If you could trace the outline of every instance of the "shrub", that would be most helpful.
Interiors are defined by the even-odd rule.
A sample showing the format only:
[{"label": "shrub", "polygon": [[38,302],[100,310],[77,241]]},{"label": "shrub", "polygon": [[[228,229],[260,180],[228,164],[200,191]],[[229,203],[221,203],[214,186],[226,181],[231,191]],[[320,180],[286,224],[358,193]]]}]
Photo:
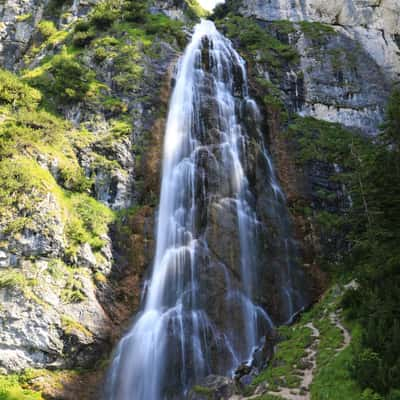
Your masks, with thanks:
[{"label": "shrub", "polygon": [[13,74],[9,72],[4,70],[0,70],[0,104],[7,104],[11,105],[15,107],[26,107],[30,109],[34,108],[38,105],[41,100],[41,93],[37,90],[24,83]]},{"label": "shrub", "polygon": [[79,31],[75,33],[74,33],[72,41],[73,41],[74,46],[79,47],[77,48],[84,47],[90,44],[96,36],[96,33],[92,30],[91,29],[87,31]]},{"label": "shrub", "polygon": [[22,389],[18,376],[14,375],[9,376],[0,376],[0,400],[43,400],[42,396],[38,393],[36,393],[30,390]]},{"label": "shrub", "polygon": [[115,7],[114,2],[110,0],[107,0],[97,4],[90,16],[90,22],[95,25],[96,28],[102,30],[109,28],[119,16],[119,11],[117,7]]},{"label": "shrub", "polygon": [[57,103],[64,104],[72,103],[81,101],[87,96],[95,77],[95,73],[81,63],[72,55],[64,52],[53,57],[49,62],[35,70],[29,72],[26,76],[28,82],[53,98]]},{"label": "shrub", "polygon": [[44,39],[48,39],[51,36],[57,33],[57,29],[54,23],[55,22],[45,20],[43,21],[41,21],[38,25],[38,29],[41,34],[44,38]]},{"label": "shrub", "polygon": [[128,21],[138,23],[142,23],[146,22],[146,20],[148,13],[148,0],[126,0],[123,4],[122,10],[124,19]]}]

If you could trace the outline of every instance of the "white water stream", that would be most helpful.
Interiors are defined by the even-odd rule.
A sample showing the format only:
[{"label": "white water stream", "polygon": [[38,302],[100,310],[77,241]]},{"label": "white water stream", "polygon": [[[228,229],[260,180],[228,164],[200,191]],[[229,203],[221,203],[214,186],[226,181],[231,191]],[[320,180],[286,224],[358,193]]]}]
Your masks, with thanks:
[{"label": "white water stream", "polygon": [[[219,33],[212,22],[204,20],[196,26],[192,39],[179,63],[175,85],[170,103],[164,146],[162,182],[154,265],[143,299],[142,309],[131,329],[118,345],[111,368],[106,398],[110,400],[150,400],[181,399],[192,385],[210,374],[229,375],[241,363],[252,359],[253,353],[273,324],[265,309],[255,302],[253,294],[260,285],[258,278],[257,234],[260,225],[246,174],[246,157],[249,140],[239,117],[242,112],[258,114],[257,106],[248,93],[245,63],[232,46],[231,42]],[[293,304],[294,292],[292,286],[289,260],[282,268],[282,293],[286,299],[285,312],[289,317],[298,310]],[[229,247],[231,241],[238,244],[231,252],[231,264],[217,256],[212,248],[219,239]],[[276,199],[283,202],[283,195],[276,181],[269,158],[265,155],[270,169],[269,184]],[[210,236],[214,229],[210,221],[215,219],[222,214],[222,235],[211,243]],[[226,221],[236,220],[233,226]]]}]

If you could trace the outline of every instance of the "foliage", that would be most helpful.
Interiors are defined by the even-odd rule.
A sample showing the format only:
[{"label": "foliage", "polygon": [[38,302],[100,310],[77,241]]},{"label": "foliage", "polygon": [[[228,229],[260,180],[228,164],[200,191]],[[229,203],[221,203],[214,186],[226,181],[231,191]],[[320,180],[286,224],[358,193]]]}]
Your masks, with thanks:
[{"label": "foliage", "polygon": [[317,44],[322,45],[326,38],[333,35],[336,35],[336,32],[332,26],[325,24],[317,22],[301,21],[300,24],[300,28],[307,38],[313,41]]},{"label": "foliage", "polygon": [[38,29],[42,36],[46,39],[57,33],[57,29],[54,22],[53,21],[43,20],[38,24]]},{"label": "foliage", "polygon": [[7,376],[0,376],[0,400],[43,400],[42,396],[38,393],[28,390],[24,389],[19,381],[18,376],[14,375],[9,375]]},{"label": "foliage", "polygon": [[114,215],[111,210],[91,197],[85,194],[69,194],[67,197],[70,209],[74,210],[74,215],[71,215],[67,223],[67,234],[74,245],[89,243],[94,250],[100,250],[104,244],[102,237],[108,231],[108,225],[112,222]]},{"label": "foliage", "polygon": [[199,18],[204,18],[208,16],[208,12],[204,9],[201,6],[197,0],[185,0],[186,4],[188,8],[188,13],[189,17],[195,20]]},{"label": "foliage", "polygon": [[229,15],[229,14],[238,10],[241,5],[241,0],[229,0],[231,1],[224,2],[216,6],[213,13],[212,18],[216,20],[221,20]]},{"label": "foliage", "polygon": [[145,23],[147,18],[148,12],[148,0],[125,0],[123,3],[122,9],[125,21],[128,21],[138,23]]},{"label": "foliage", "polygon": [[[349,262],[354,268],[360,287],[349,294],[344,303],[351,310],[352,314],[364,328],[360,346],[356,350],[356,359],[353,371],[354,375],[364,388],[370,388],[381,394],[387,394],[391,391],[400,389],[400,312],[398,306],[400,299],[400,250],[398,244],[400,240],[400,161],[400,130],[396,130],[400,125],[400,94],[395,90],[389,103],[383,132],[378,139],[373,152],[366,157],[360,156],[362,169],[359,169],[359,176],[362,183],[361,199],[356,199],[353,212],[359,221],[353,240],[353,246]],[[360,215],[364,216],[360,222]],[[368,162],[362,162],[366,158]]]},{"label": "foliage", "polygon": [[[250,54],[255,61],[269,64],[273,68],[277,68],[282,67],[283,63],[294,63],[298,62],[299,56],[296,49],[292,46],[283,42],[273,35],[266,29],[260,26],[258,22],[253,19],[230,15],[229,18],[217,22],[219,26],[225,28],[227,36],[231,38],[239,41],[239,45],[245,52]],[[286,24],[284,29],[288,30]]]},{"label": "foliage", "polygon": [[[0,214],[5,224],[5,233],[14,234],[27,228],[35,231],[38,227],[34,223],[37,209],[44,197],[51,193],[59,208],[60,215],[66,226],[65,233],[71,255],[75,254],[79,245],[89,243],[94,251],[99,250],[104,244],[102,237],[106,233],[114,215],[112,211],[89,195],[92,182],[84,173],[77,160],[76,148],[85,142],[86,132],[76,133],[69,123],[39,108],[40,96],[37,91],[22,83],[11,73],[3,73],[4,79],[0,84],[0,95],[3,100],[3,120],[0,126]],[[51,165],[54,159],[58,168],[53,177],[49,170],[38,164],[38,158],[46,160]],[[115,135],[124,134],[129,128],[121,122],[115,125]],[[79,291],[71,287],[68,296],[78,300]],[[10,285],[14,280],[8,280]],[[10,109],[11,104],[15,110]]]},{"label": "foliage", "polygon": [[91,88],[91,84],[95,78],[95,73],[85,66],[76,59],[73,54],[69,54],[65,51],[51,58],[48,62],[34,70],[26,73],[24,77],[28,83],[45,93],[51,98],[46,101],[52,100],[59,104],[67,104],[81,101],[88,96]]},{"label": "foliage", "polygon": [[37,90],[24,83],[13,74],[9,72],[4,70],[0,70],[0,105],[8,104],[14,107],[26,107],[29,109],[34,109],[38,105],[42,98],[41,93]]},{"label": "foliage", "polygon": [[90,18],[90,22],[95,25],[96,29],[103,30],[109,28],[113,23],[119,16],[119,3],[111,0],[106,0],[98,3],[91,13]]},{"label": "foliage", "polygon": [[[350,291],[345,297],[343,303],[351,317],[357,321],[363,329],[358,345],[353,348],[353,358],[350,370],[354,378],[365,391],[363,396],[368,399],[390,396],[399,389],[400,375],[400,316],[398,305],[400,298],[400,249],[398,245],[400,241],[400,148],[400,92],[395,90],[388,105],[388,110],[382,133],[373,141],[351,132],[347,132],[338,126],[307,118],[298,118],[293,121],[288,130],[297,143],[300,164],[305,165],[310,162],[320,161],[341,166],[341,171],[336,174],[335,179],[344,184],[351,199],[352,207],[348,209],[342,221],[346,223],[347,253],[342,254],[345,272],[354,274],[359,284],[359,289]],[[343,231],[339,216],[333,217],[327,213],[320,215],[319,222],[332,229]]]}]

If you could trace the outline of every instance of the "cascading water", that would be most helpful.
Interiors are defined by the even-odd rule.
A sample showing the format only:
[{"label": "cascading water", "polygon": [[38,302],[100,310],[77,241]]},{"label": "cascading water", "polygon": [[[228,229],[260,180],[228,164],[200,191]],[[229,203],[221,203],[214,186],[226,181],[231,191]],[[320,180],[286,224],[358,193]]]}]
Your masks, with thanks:
[{"label": "cascading water", "polygon": [[283,194],[278,185],[260,133],[258,108],[248,93],[245,63],[233,48],[231,42],[222,36],[211,21],[203,21],[196,26],[192,39],[179,63],[174,90],[171,98],[164,146],[163,171],[155,258],[152,275],[143,298],[142,309],[130,331],[120,342],[111,367],[106,396],[107,400],[146,400],[181,399],[192,385],[210,374],[229,375],[243,362],[250,362],[254,352],[274,324],[266,311],[270,307],[273,316],[279,315],[278,322],[288,321],[304,304],[298,285],[299,275],[293,263],[293,248]]}]

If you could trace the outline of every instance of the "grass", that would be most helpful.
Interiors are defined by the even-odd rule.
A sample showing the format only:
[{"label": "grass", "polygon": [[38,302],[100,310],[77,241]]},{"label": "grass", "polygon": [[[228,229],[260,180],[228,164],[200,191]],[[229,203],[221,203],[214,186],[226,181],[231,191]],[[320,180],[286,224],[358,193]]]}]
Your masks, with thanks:
[{"label": "grass", "polygon": [[10,268],[11,269],[2,270],[0,273],[0,288],[23,288],[28,284],[27,279],[23,273],[17,270]]},{"label": "grass", "polygon": [[226,28],[228,37],[238,40],[240,46],[246,53],[250,53],[254,59],[258,62],[266,63],[275,68],[282,67],[284,63],[297,63],[299,59],[299,55],[294,47],[281,41],[259,25],[256,20],[237,16],[232,16],[222,22],[218,22],[218,25],[222,25]]},{"label": "grass", "polygon": [[31,390],[24,389],[21,385],[18,375],[10,375],[6,376],[2,375],[0,378],[0,400],[44,400],[40,393],[35,392]]},{"label": "grass", "polygon": [[277,345],[275,355],[270,367],[265,370],[258,376],[254,380],[252,384],[254,387],[263,382],[267,382],[272,390],[276,389],[280,386],[290,387],[293,388],[298,387],[300,383],[300,379],[296,373],[296,369],[301,367],[300,362],[303,357],[306,356],[306,348],[310,346],[312,342],[311,333],[311,329],[302,325],[291,327],[280,327],[279,332],[282,341]]},{"label": "grass", "polygon": [[[320,332],[319,343],[317,353],[317,368],[311,388],[311,400],[365,400],[361,397],[362,391],[352,377],[350,368],[353,362],[352,346],[347,347],[344,351],[336,353],[343,343],[343,338],[340,329],[333,325],[330,320],[329,315],[340,307],[341,293],[337,294],[337,289],[333,288],[309,311],[303,315],[300,321],[292,326],[280,328],[280,335],[283,340],[277,345],[276,353],[268,368],[260,373],[255,379],[252,385],[254,391],[257,386],[262,383],[268,383],[269,390],[275,391],[278,387],[299,388],[300,379],[296,370],[302,369],[300,361],[305,355],[305,350],[311,343],[311,330],[304,326],[311,321]],[[351,326],[352,342],[357,342],[361,334],[358,326]],[[256,398],[260,400],[275,399],[267,395]]]},{"label": "grass", "polygon": [[85,336],[86,337],[90,338],[94,335],[91,332],[80,323],[70,317],[66,315],[65,315],[61,317],[61,321],[64,332],[68,335],[72,335],[81,334]]},{"label": "grass", "polygon": [[[319,362],[318,370],[311,388],[311,395],[312,400],[340,400],[347,399],[356,400],[360,399],[361,394],[361,390],[357,384],[352,378],[350,373],[349,368],[353,360],[352,348],[350,346],[339,354],[328,359],[322,356]],[[353,335],[356,333],[353,329]]]},{"label": "grass", "polygon": [[[3,118],[0,127],[0,215],[6,223],[4,231],[9,234],[17,234],[25,229],[36,231],[45,227],[36,225],[37,207],[50,192],[57,206],[55,210],[48,210],[49,218],[53,218],[52,213],[58,212],[65,228],[64,233],[68,242],[70,254],[75,254],[80,244],[89,243],[94,251],[100,250],[104,243],[101,237],[108,231],[108,226],[115,217],[112,211],[89,195],[89,191],[93,183],[91,179],[86,176],[77,159],[76,149],[86,146],[94,140],[92,135],[85,131],[77,131],[68,122],[40,108],[41,95],[37,90],[22,82],[15,75],[0,70],[0,77],[5,77],[0,82],[0,104],[4,105],[0,112]],[[132,127],[126,122],[116,120],[111,129],[111,135],[121,137],[129,133]],[[41,159],[46,159],[50,165],[55,162],[57,166],[57,172],[52,174],[37,161],[39,154]]]}]

